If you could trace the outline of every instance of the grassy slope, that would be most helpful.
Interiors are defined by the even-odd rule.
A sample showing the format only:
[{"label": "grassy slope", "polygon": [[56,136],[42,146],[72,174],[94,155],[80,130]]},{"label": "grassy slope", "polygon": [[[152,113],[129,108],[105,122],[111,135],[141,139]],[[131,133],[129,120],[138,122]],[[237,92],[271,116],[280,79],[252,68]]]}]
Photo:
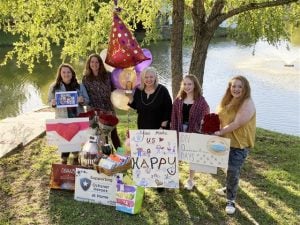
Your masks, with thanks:
[{"label": "grassy slope", "polygon": [[[299,168],[300,160],[300,137],[289,136],[258,129],[256,147],[252,150],[243,170],[238,197],[238,212],[233,216],[227,216],[224,212],[225,199],[215,195],[214,190],[224,184],[225,174],[220,170],[217,175],[198,174],[196,178],[197,188],[190,192],[183,189],[175,190],[169,190],[161,194],[152,189],[147,189],[141,214],[135,215],[128,215],[124,213],[115,211],[114,207],[74,201],[72,192],[52,190],[49,189],[49,175],[52,162],[57,162],[59,158],[55,148],[47,146],[45,138],[40,138],[25,148],[17,151],[12,155],[0,160],[0,224],[44,224],[81,225],[100,224],[104,225],[125,224],[233,224],[299,224],[300,218],[300,186],[300,172]],[[180,184],[187,178],[188,165],[181,163],[180,168]],[[120,124],[118,128],[123,140],[126,127],[126,116],[122,116]],[[134,127],[133,120],[129,126]]]}]

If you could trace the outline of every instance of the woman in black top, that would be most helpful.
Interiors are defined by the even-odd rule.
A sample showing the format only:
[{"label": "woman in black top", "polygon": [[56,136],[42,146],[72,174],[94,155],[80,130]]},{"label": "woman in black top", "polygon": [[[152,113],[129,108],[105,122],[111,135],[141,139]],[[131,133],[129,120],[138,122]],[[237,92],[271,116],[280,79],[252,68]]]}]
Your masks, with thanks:
[{"label": "woman in black top", "polygon": [[158,83],[157,73],[156,69],[152,67],[148,67],[142,71],[141,78],[141,83],[140,87],[136,89],[132,101],[128,105],[137,111],[138,117],[137,124],[139,129],[164,129],[169,128],[169,124],[171,116],[172,106],[172,101],[169,93],[166,87]]}]

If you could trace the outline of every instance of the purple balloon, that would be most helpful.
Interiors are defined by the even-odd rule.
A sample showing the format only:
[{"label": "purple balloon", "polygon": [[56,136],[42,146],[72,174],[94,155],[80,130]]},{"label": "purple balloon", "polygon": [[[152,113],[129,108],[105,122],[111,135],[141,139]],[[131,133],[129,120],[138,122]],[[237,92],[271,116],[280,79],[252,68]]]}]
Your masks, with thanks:
[{"label": "purple balloon", "polygon": [[138,73],[145,69],[146,68],[151,65],[152,61],[152,55],[150,51],[150,50],[143,48],[142,50],[144,54],[148,59],[149,57],[149,59],[142,62],[136,65],[135,68],[136,72]]},{"label": "purple balloon", "polygon": [[115,68],[112,72],[111,76],[111,80],[113,84],[116,89],[123,89],[120,83],[119,82],[119,77],[120,73],[124,70],[121,68]]},{"label": "purple balloon", "polygon": [[[112,71],[111,76],[111,80],[113,84],[116,89],[122,89],[122,90],[124,89],[121,85],[119,81],[119,79],[120,75],[123,70],[123,68],[116,68]],[[137,88],[140,84],[141,82],[141,76],[140,72],[136,71],[136,83],[134,87],[133,88],[133,89]]]},{"label": "purple balloon", "polygon": [[134,88],[132,89],[134,89],[140,86],[141,82],[141,76],[140,72],[137,72],[136,70],[137,75],[136,76],[136,84]]}]

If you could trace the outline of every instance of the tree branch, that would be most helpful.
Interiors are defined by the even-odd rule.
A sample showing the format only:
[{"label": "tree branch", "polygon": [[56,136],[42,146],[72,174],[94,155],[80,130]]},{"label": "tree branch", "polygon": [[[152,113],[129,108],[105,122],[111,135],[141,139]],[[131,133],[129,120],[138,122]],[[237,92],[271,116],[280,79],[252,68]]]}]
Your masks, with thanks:
[{"label": "tree branch", "polygon": [[204,5],[204,0],[193,0],[192,12],[192,16],[194,23],[200,24],[204,24],[205,22],[206,13]]},{"label": "tree branch", "polygon": [[208,18],[207,21],[210,21],[217,17],[217,16],[221,15],[221,13],[224,7],[225,3],[225,1],[223,0],[216,0],[212,8],[211,13]]},{"label": "tree branch", "polygon": [[253,10],[258,9],[273,7],[281,5],[286,5],[295,2],[300,2],[299,0],[276,0],[274,1],[269,1],[257,3],[250,3],[239,7],[231,10],[226,13],[222,14],[216,18],[218,24],[220,24],[225,20],[235,15],[240,14],[244,12]]}]

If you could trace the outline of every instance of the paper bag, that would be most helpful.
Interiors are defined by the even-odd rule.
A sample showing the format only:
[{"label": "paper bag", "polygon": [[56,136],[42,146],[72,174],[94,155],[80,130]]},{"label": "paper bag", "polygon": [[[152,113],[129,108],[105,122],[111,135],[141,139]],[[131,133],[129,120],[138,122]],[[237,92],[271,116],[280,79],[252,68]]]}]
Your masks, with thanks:
[{"label": "paper bag", "polygon": [[118,184],[117,186],[116,201],[116,210],[124,212],[131,214],[135,214],[140,213],[143,200],[144,192],[144,187],[139,186],[122,184]]},{"label": "paper bag", "polygon": [[50,188],[53,189],[73,190],[75,189],[75,174],[76,168],[81,167],[76,165],[56,164],[52,164],[52,167],[50,181]]}]

